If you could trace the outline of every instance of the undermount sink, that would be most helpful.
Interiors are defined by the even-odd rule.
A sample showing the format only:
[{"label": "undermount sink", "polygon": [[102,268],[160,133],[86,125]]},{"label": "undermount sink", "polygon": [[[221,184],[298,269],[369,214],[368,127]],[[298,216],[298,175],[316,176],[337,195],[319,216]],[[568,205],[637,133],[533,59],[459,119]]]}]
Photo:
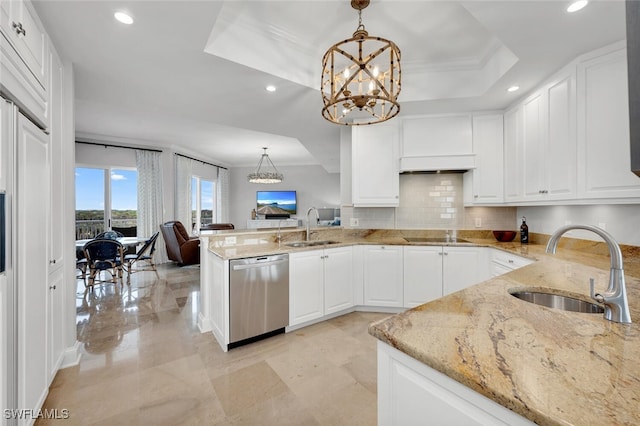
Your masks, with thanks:
[{"label": "undermount sink", "polygon": [[600,305],[572,297],[535,291],[515,291],[510,293],[511,295],[519,299],[535,304],[551,308],[567,311],[585,313],[597,313],[601,314],[605,311]]},{"label": "undermount sink", "polygon": [[291,247],[305,247],[314,246],[327,245],[340,243],[338,241],[324,240],[317,240],[313,241],[298,241],[284,244]]},{"label": "undermount sink", "polygon": [[416,243],[469,243],[469,241],[460,238],[432,237],[403,237],[407,242]]}]

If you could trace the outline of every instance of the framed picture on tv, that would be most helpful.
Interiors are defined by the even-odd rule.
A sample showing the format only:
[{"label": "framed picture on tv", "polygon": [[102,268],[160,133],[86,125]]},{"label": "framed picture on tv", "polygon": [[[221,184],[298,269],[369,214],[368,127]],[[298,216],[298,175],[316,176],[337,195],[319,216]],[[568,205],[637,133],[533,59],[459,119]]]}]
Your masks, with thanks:
[{"label": "framed picture on tv", "polygon": [[258,191],[256,196],[257,204],[256,212],[260,215],[263,215],[268,218],[289,217],[296,214],[297,210],[297,206],[296,191],[292,190],[287,190],[283,191]]}]

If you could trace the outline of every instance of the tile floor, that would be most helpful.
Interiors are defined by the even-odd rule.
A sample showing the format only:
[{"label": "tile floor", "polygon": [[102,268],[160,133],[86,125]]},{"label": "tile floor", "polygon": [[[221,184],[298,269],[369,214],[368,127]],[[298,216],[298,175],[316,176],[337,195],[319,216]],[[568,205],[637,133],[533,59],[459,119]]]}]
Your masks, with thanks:
[{"label": "tile floor", "polygon": [[130,287],[117,288],[113,285],[97,286],[94,292],[85,295],[83,281],[78,282],[77,305],[77,334],[83,348],[80,365],[58,371],[43,409],[69,409],[70,419],[36,422],[41,425],[59,422],[63,424],[136,425],[376,425],[376,340],[367,333],[367,324],[388,314],[354,313],[235,349],[224,354],[210,333],[200,334],[196,325],[199,296],[199,268],[162,265],[157,276],[152,272],[141,272],[132,276]]}]

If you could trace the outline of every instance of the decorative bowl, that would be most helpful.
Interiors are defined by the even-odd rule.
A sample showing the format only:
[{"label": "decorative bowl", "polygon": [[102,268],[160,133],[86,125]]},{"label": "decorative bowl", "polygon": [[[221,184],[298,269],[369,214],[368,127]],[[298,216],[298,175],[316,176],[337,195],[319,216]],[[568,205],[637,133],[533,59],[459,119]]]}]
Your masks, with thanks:
[{"label": "decorative bowl", "polygon": [[502,242],[508,242],[512,241],[515,237],[517,233],[517,231],[504,230],[500,230],[498,231],[493,231],[493,234],[497,241]]}]

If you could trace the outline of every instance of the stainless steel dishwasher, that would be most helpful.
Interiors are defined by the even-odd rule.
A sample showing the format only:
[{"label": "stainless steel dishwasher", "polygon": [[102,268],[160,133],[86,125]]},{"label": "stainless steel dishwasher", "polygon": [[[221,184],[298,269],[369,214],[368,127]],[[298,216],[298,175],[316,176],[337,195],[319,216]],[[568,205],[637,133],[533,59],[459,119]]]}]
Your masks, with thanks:
[{"label": "stainless steel dishwasher", "polygon": [[267,336],[283,332],[289,321],[289,254],[267,256],[230,260],[230,348]]}]

